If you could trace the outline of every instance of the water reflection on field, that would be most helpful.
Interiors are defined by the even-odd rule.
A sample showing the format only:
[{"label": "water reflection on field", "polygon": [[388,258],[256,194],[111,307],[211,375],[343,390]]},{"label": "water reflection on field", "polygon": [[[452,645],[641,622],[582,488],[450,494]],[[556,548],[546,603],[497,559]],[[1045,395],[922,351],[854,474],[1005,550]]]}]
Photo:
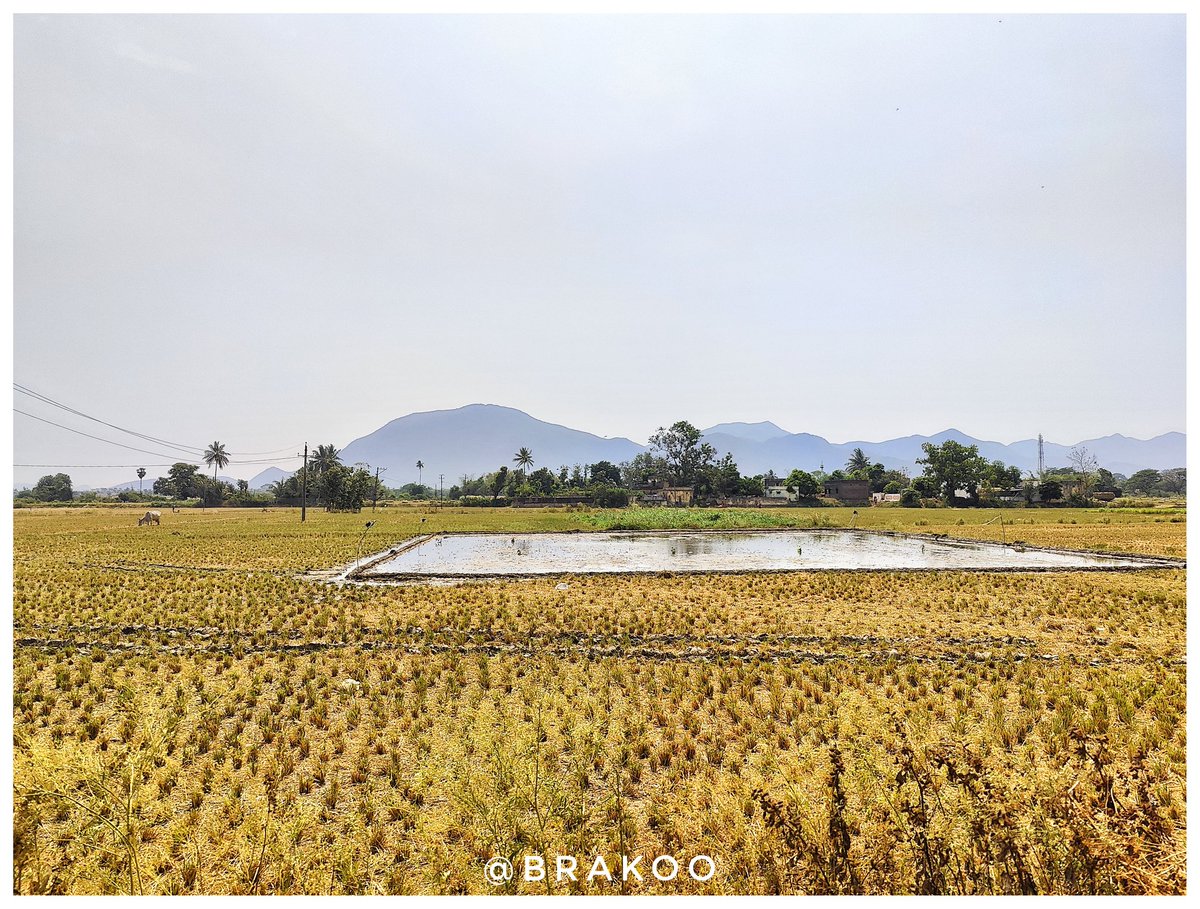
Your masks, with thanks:
[{"label": "water reflection on field", "polygon": [[432,535],[369,567],[363,577],[410,576],[445,577],[601,573],[773,571],[785,570],[972,569],[1011,570],[1034,569],[1092,569],[1164,566],[1161,560],[1035,549],[991,543],[897,535],[851,530],[815,530],[807,531],[694,531],[500,534],[484,533]]}]

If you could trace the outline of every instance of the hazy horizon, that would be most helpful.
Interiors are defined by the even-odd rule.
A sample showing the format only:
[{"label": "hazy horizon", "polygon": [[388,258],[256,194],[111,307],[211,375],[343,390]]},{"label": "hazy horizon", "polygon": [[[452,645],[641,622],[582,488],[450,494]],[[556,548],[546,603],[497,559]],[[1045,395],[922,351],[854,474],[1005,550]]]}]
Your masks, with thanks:
[{"label": "hazy horizon", "polygon": [[[14,368],[16,381],[88,414],[160,439],[251,453],[361,437],[396,417],[487,400],[549,422],[641,443],[663,423],[767,422],[841,442],[956,430],[1003,443],[1044,436],[1065,444],[1116,433],[1142,439],[1185,429],[1185,17],[1178,15],[1003,15],[915,16],[16,16],[14,22]],[[148,457],[14,414],[14,463],[127,465]],[[82,431],[153,451],[155,446],[16,393],[15,407]],[[222,472],[247,479],[265,465],[241,464]],[[56,470],[15,468],[18,484]],[[87,486],[97,471],[66,469]]]},{"label": "hazy horizon", "polygon": [[[698,428],[705,430],[719,425],[735,423],[750,424],[769,422],[790,434],[806,433],[821,437],[838,446],[859,441],[865,445],[882,443],[906,436],[935,436],[948,431],[956,431],[984,442],[996,442],[1007,445],[1036,439],[1036,435],[1016,438],[998,438],[953,425],[926,431],[916,431],[892,437],[857,435],[844,438],[835,438],[805,429],[792,429],[771,420],[721,420],[711,424],[698,424]],[[139,465],[131,461],[124,473],[111,467],[102,468],[47,464],[45,468],[19,467],[15,470],[16,486],[28,486],[45,474],[63,472],[70,474],[78,485],[103,487],[133,482],[128,475]],[[432,411],[416,411],[398,416],[344,440],[336,440],[320,437],[309,440],[310,447],[329,442],[341,448],[374,432],[393,420],[417,414],[442,413],[479,405],[505,407],[542,421],[609,439],[624,438],[641,445],[646,445],[648,436],[656,429],[675,421],[670,419],[647,431],[646,436],[634,437],[606,434],[596,428],[548,420],[518,408],[496,402],[480,401]],[[298,467],[301,458],[270,458],[255,454],[255,458],[235,458],[227,467],[218,471],[220,476],[249,480],[267,468],[276,466],[288,470]],[[1147,437],[1137,437],[1116,430],[1086,438],[1066,439],[1043,433],[1046,443],[1069,446],[1112,435],[1122,435],[1142,441],[1181,430],[1170,430]],[[142,464],[148,471],[145,481],[147,491],[154,479],[164,474],[170,463],[196,461],[182,452],[172,461],[164,461],[155,469],[150,469],[153,458]],[[142,442],[119,432],[109,431],[109,437],[124,440],[135,447],[153,448],[154,442]],[[121,455],[122,449],[95,441],[98,446]],[[202,466],[202,472],[209,473],[211,468]],[[29,400],[25,396],[17,395],[18,399]],[[436,471],[437,466],[431,463],[429,467]]]}]

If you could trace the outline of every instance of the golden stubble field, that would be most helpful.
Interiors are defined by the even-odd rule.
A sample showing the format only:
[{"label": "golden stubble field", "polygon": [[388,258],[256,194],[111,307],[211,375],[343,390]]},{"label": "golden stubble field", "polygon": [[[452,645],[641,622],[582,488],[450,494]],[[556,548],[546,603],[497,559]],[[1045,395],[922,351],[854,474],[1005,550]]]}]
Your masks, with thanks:
[{"label": "golden stubble field", "polygon": [[[137,527],[134,509],[17,510],[14,516],[14,892],[27,893],[373,893],[1182,892],[1185,888],[1185,571],[1001,574],[964,572],[576,578],[477,583],[438,587],[333,587],[301,576],[426,530],[584,530],[615,527],[849,524],[850,509],[674,513],[388,509],[377,514],[341,515],[224,510],[164,513],[162,527]],[[1183,514],[1050,510],[1007,510],[1002,532],[992,510],[861,509],[856,526],[1161,555],[1184,555]],[[580,879],[491,885],[482,872],[490,857],[577,855]],[[712,880],[655,881],[646,867],[659,854],[687,861],[702,852],[717,862]],[[644,880],[620,880],[620,855],[641,855]],[[616,880],[586,877],[596,855],[605,855]],[[364,521],[379,520],[363,542]]]}]

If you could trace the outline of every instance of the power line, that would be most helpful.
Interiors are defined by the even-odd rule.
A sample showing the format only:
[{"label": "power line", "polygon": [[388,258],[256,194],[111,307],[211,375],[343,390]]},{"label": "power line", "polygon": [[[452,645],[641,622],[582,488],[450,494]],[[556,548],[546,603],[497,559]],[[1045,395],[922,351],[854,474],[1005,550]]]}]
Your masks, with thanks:
[{"label": "power line", "polygon": [[[183,451],[200,458],[207,446],[194,446],[170,441],[119,426],[77,409],[54,399],[27,386],[14,382],[13,386],[18,392],[73,414],[144,440]],[[236,457],[254,457],[271,455],[293,450],[299,446],[291,445],[273,450],[257,452],[228,452],[227,454]]]},{"label": "power line", "polygon": [[65,468],[94,468],[117,469],[132,469],[140,467],[170,467],[174,464],[155,464],[141,463],[139,464],[116,465],[110,464],[103,465],[63,464],[14,464],[13,467],[22,468],[54,469]]},{"label": "power line", "polygon": [[165,440],[135,431],[110,423],[55,400],[18,383],[14,383],[14,389],[21,393],[73,414],[145,440],[183,451],[198,456],[202,449],[198,446],[190,446]]},{"label": "power line", "polygon": [[[178,463],[186,463],[188,462],[173,461],[175,462],[157,464],[142,462],[135,464],[31,464],[16,463],[11,466],[18,468],[92,468],[115,469],[135,469],[139,467],[156,468],[171,467]],[[244,465],[248,464],[269,463],[273,464],[279,460],[298,460],[299,456],[289,458],[275,459],[268,461],[241,461],[229,463]]]},{"label": "power line", "polygon": [[[174,457],[169,453],[156,452],[138,448],[90,434],[35,415],[13,407],[14,412],[53,426],[60,428],[69,432],[130,450],[148,454],[158,457]],[[200,463],[197,458],[196,464]]]},{"label": "power line", "polygon": [[[84,432],[13,407],[14,412],[69,432],[129,450],[158,457],[176,457],[170,453],[157,452],[139,448]],[[229,460],[230,464],[248,465],[261,464],[271,464],[281,461],[296,460],[298,456],[289,457],[237,460]],[[198,458],[186,459],[177,458],[171,463],[189,463],[199,467],[203,459]],[[172,466],[168,464],[154,466]],[[129,465],[133,466],[147,466],[145,465]]]}]

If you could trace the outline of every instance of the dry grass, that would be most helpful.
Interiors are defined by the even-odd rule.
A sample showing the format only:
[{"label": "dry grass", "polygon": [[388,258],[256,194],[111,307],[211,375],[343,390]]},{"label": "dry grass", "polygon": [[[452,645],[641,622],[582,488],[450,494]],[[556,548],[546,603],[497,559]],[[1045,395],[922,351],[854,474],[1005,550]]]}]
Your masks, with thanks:
[{"label": "dry grass", "polygon": [[[493,893],[481,870],[490,855],[712,853],[720,869],[711,882],[638,883],[635,892],[1183,892],[1185,829],[1185,580],[1183,571],[1030,574],[920,573],[573,578],[566,592],[548,580],[438,587],[328,588],[292,574],[354,558],[365,516],[313,514],[304,529],[286,511],[165,514],[162,528],[136,528],[132,511],[16,512],[14,716],[14,891],[26,893]],[[1032,510],[1026,542],[1181,555],[1186,525],[1152,516]],[[427,529],[568,529],[604,520],[588,513],[521,511],[424,514],[408,509],[381,513],[376,546]],[[863,510],[859,525],[984,536],[994,512]],[[545,883],[506,888],[544,893]],[[580,890],[620,890],[599,881]]]}]

